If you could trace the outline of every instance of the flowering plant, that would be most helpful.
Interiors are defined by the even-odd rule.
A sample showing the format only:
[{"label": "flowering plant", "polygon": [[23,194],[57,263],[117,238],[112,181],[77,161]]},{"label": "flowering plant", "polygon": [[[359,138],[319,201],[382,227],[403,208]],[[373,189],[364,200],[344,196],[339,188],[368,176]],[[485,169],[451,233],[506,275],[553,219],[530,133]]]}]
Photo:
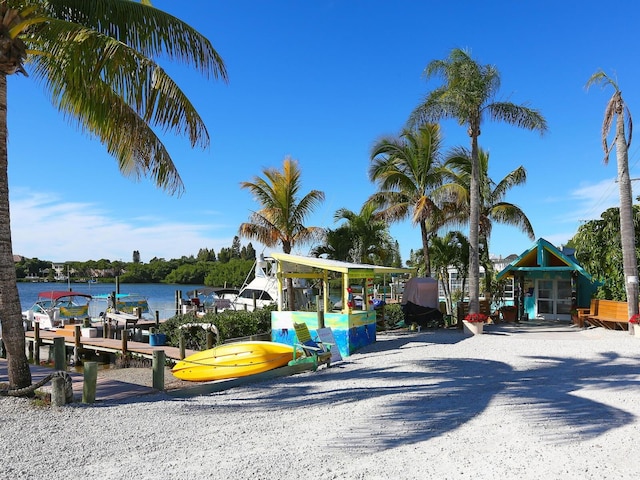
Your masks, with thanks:
[{"label": "flowering plant", "polygon": [[480,313],[477,313],[473,314],[469,314],[463,319],[466,321],[472,323],[482,323],[486,322],[488,318],[487,315]]},{"label": "flowering plant", "polygon": [[634,324],[640,324],[640,314],[635,314],[630,318],[629,323]]}]

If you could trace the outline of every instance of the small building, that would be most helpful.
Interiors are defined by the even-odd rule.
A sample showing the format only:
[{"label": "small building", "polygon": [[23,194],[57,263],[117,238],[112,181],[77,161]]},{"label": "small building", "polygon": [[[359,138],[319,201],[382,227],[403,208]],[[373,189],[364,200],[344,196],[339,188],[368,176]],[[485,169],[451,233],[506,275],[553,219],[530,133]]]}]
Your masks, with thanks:
[{"label": "small building", "polygon": [[[312,332],[319,328],[330,327],[341,356],[349,356],[359,349],[376,341],[376,312],[373,308],[374,288],[374,281],[381,277],[384,284],[391,282],[393,275],[414,273],[412,269],[387,267],[353,263],[279,253],[271,253],[277,264],[276,274],[278,281],[278,311],[272,312],[271,321],[272,332],[271,337],[272,341],[293,345],[296,340],[293,323],[305,322]],[[282,293],[286,278],[302,278],[318,282],[319,286],[319,303],[317,311],[284,311]],[[341,279],[341,300],[339,309],[333,309],[329,296],[329,284],[330,274]],[[362,287],[362,302],[355,303],[352,285],[358,282]]]},{"label": "small building", "polygon": [[517,308],[519,319],[536,318],[548,320],[571,320],[571,309],[589,307],[592,295],[601,284],[593,279],[578,263],[574,256],[573,248],[560,250],[541,237],[534,245],[519,256],[497,274],[496,279],[507,277],[512,277],[514,281],[514,303]]}]

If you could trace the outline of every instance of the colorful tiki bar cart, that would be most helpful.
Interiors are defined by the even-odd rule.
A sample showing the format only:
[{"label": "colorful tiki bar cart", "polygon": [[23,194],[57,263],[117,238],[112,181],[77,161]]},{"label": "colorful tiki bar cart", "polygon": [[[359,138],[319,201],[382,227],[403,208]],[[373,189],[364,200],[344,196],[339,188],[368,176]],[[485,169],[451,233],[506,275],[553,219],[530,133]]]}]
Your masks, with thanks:
[{"label": "colorful tiki bar cart", "polygon": [[[270,254],[277,261],[278,297],[278,311],[272,312],[271,320],[272,332],[272,341],[293,345],[296,341],[293,323],[305,322],[314,335],[315,330],[326,327],[331,328],[336,345],[343,357],[348,356],[361,348],[376,341],[376,312],[373,308],[374,282],[386,284],[391,281],[392,275],[413,273],[413,269],[386,267],[353,263],[279,253]],[[306,279],[310,282],[317,282],[319,287],[317,311],[283,311],[284,300],[282,294],[287,278]],[[333,310],[329,296],[329,282],[330,276],[341,278],[341,298],[339,310]],[[351,288],[352,282],[362,284],[362,302],[356,302]]]}]

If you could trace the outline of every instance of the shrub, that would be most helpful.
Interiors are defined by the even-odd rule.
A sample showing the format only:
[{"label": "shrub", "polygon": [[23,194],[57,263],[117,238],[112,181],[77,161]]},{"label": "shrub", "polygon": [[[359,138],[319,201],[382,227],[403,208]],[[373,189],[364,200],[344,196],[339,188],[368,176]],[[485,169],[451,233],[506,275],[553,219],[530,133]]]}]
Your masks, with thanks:
[{"label": "shrub", "polygon": [[386,304],[384,308],[384,324],[380,326],[385,329],[390,329],[397,328],[404,325],[405,317],[400,304]]},{"label": "shrub", "polygon": [[174,316],[160,325],[160,332],[167,334],[167,344],[178,347],[180,335],[184,335],[186,349],[203,350],[207,344],[207,326],[212,323],[218,328],[219,338],[214,338],[214,343],[221,343],[232,338],[244,337],[258,334],[269,333],[271,329],[271,314],[272,308],[264,308],[252,312],[228,310],[217,314],[208,313],[202,317],[195,317],[190,314]]}]

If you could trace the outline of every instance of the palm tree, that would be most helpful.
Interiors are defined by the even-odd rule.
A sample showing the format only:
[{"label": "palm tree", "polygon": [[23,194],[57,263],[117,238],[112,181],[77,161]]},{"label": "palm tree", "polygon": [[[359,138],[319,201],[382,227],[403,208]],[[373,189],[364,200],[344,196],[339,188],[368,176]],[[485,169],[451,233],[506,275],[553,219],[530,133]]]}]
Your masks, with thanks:
[{"label": "palm tree", "polygon": [[[259,211],[251,213],[249,223],[242,223],[239,228],[239,235],[256,240],[268,247],[274,247],[281,243],[283,252],[289,254],[295,245],[317,240],[322,238],[324,231],[321,227],[307,227],[303,225],[305,219],[324,198],[324,193],[314,189],[299,199],[299,192],[301,188],[301,173],[296,160],[286,157],[281,171],[274,168],[263,169],[264,178],[254,177],[253,182],[241,182],[241,188],[249,190],[262,207]],[[288,277],[287,281],[288,301],[289,308],[293,311],[295,298],[292,279]]]},{"label": "palm tree", "polygon": [[442,237],[434,237],[431,244],[433,266],[436,273],[436,278],[441,282],[444,291],[447,314],[450,315],[453,313],[453,293],[450,288],[449,273],[449,267],[455,267],[459,273],[463,275],[462,288],[462,292],[464,292],[465,280],[465,272],[468,262],[469,244],[467,239],[462,232],[456,231],[449,231]]},{"label": "palm tree", "polygon": [[74,0],[0,0],[0,313],[3,339],[8,353],[9,388],[21,388],[31,384],[31,375],[25,353],[25,341],[13,259],[9,214],[7,139],[7,76],[17,73],[30,74],[46,88],[55,107],[84,131],[100,140],[117,160],[121,173],[135,177],[150,176],[158,186],[172,193],[181,193],[183,185],[171,157],[152,127],[157,127],[187,136],[193,146],[208,147],[210,137],[200,116],[181,90],[153,59],[158,56],[190,65],[207,77],[227,79],[224,64],[208,40],[183,22],[144,3],[120,0],[93,2]]},{"label": "palm tree", "polygon": [[317,257],[324,255],[329,259],[343,261],[348,261],[353,247],[353,234],[348,224],[344,224],[335,229],[326,229],[324,235],[324,242],[316,246],[311,250],[310,255]]},{"label": "palm tree", "polygon": [[[620,227],[623,262],[623,266],[629,318],[638,313],[638,275],[633,216],[632,191],[628,163],[628,150],[631,144],[632,136],[632,118],[630,112],[623,99],[622,94],[616,82],[608,76],[601,69],[591,76],[587,83],[587,88],[594,84],[613,87],[614,92],[606,107],[602,128],[602,143],[605,154],[604,163],[608,165],[609,155],[615,144],[616,152],[620,202]],[[616,119],[615,136],[609,148],[607,138],[611,130],[614,116]],[[629,135],[627,140],[625,132],[625,114],[628,126]]]},{"label": "palm tree", "polygon": [[394,247],[391,243],[387,223],[376,218],[376,207],[370,203],[365,203],[358,214],[348,209],[344,208],[337,210],[334,216],[335,221],[346,219],[348,228],[351,233],[352,242],[349,261],[365,264],[379,264],[386,265],[386,257],[393,251]]},{"label": "palm tree", "polygon": [[500,76],[498,71],[493,65],[481,65],[474,61],[466,50],[453,49],[447,60],[434,60],[427,65],[424,74],[427,79],[437,75],[444,80],[444,85],[432,91],[412,113],[408,123],[410,127],[427,122],[436,122],[447,118],[455,119],[462,125],[467,125],[467,132],[471,139],[472,174],[470,184],[470,205],[469,238],[470,246],[469,279],[470,296],[469,313],[479,313],[479,233],[480,191],[478,153],[478,138],[483,118],[487,116],[494,120],[501,120],[519,127],[544,132],[547,128],[546,121],[539,112],[528,107],[507,102],[493,101],[500,87]]},{"label": "palm tree", "polygon": [[[485,284],[489,292],[493,281],[493,264],[489,257],[489,245],[493,222],[517,227],[531,239],[535,239],[534,230],[528,218],[522,209],[514,204],[504,201],[507,192],[515,186],[526,184],[526,170],[521,166],[508,173],[503,179],[496,183],[488,176],[489,160],[489,153],[479,147],[478,152],[480,200],[479,211],[479,248],[480,264],[485,268]],[[463,224],[468,222],[470,207],[470,185],[472,162],[471,155],[468,149],[461,147],[457,147],[452,150],[446,159],[445,165],[454,181],[450,185],[452,194],[458,198],[456,216],[450,219],[448,223],[456,223]]]},{"label": "palm tree", "polygon": [[374,145],[371,155],[372,164],[369,169],[369,179],[378,183],[379,191],[373,194],[367,201],[381,208],[379,215],[387,221],[396,222],[411,217],[414,224],[420,225],[425,267],[425,275],[429,276],[431,272],[429,253],[429,239],[442,224],[441,211],[435,200],[435,192],[442,183],[441,154],[442,139],[439,124],[424,124],[415,130],[404,129],[399,137],[387,137],[380,140]]}]

